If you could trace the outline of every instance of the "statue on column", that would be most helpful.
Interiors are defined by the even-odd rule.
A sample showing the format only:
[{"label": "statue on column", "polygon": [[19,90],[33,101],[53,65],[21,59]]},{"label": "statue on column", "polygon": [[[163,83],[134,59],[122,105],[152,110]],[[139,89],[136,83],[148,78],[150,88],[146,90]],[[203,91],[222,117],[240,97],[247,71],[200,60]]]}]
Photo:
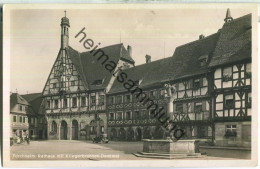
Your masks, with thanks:
[{"label": "statue on column", "polygon": [[[172,84],[172,85],[168,83],[169,84],[164,84],[165,89],[166,91],[167,107],[167,117],[170,119],[168,120],[173,120],[173,102],[175,98],[175,93],[177,92],[176,85]],[[166,137],[170,138],[172,137],[172,133],[171,133],[168,131],[166,131]],[[168,126],[166,127],[170,128],[173,126]]]}]

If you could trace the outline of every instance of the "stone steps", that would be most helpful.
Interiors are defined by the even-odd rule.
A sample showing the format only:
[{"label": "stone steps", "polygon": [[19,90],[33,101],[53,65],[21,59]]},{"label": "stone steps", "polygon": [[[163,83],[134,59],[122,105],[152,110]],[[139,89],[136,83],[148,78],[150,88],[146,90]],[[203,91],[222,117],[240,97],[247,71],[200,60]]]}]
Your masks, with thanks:
[{"label": "stone steps", "polygon": [[202,158],[206,156],[207,155],[201,155],[201,153],[187,154],[177,154],[161,153],[152,153],[140,152],[136,152],[138,153],[134,153],[132,154],[136,156],[137,157],[148,158],[165,159],[177,159],[194,158]]}]

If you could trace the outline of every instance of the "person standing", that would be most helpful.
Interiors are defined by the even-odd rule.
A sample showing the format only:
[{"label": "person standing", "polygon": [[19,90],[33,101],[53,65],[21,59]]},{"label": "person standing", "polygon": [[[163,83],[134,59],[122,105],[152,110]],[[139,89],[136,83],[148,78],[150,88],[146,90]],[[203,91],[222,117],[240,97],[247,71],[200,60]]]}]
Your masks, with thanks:
[{"label": "person standing", "polygon": [[27,133],[26,138],[27,144],[30,144],[30,139],[28,134]]}]

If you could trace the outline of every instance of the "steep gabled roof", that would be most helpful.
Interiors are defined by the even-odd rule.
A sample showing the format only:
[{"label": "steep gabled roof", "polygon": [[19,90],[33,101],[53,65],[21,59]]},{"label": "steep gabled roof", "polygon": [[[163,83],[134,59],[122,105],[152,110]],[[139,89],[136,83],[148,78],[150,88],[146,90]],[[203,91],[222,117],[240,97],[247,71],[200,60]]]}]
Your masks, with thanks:
[{"label": "steep gabled roof", "polygon": [[12,93],[10,97],[10,108],[13,108],[16,104],[29,105],[30,105],[26,99],[17,93]]},{"label": "steep gabled roof", "polygon": [[251,58],[251,45],[252,27],[251,22],[252,16],[253,15],[249,14],[242,17],[235,19],[231,22],[225,23],[220,31],[220,36],[214,52],[213,55],[212,59],[209,65],[211,67],[219,66]]},{"label": "steep gabled roof", "polygon": [[[78,53],[78,52],[70,47],[68,49],[68,53],[73,63],[77,68],[78,71],[90,90],[105,89],[107,86],[111,78],[113,73],[109,72],[105,67],[105,64],[110,62],[111,61],[115,62],[117,64],[120,59],[130,61],[128,62],[134,63],[134,61],[129,55],[124,47],[122,43],[101,48],[100,48],[104,53],[106,55],[110,58],[109,59],[103,66],[102,63],[103,60],[98,61],[97,58],[102,54],[98,53],[97,52],[96,56],[93,56],[99,49],[97,49],[91,53],[89,52]],[[94,83],[97,81],[102,81],[101,85],[100,83]]]},{"label": "steep gabled roof", "polygon": [[43,100],[41,96],[41,93],[32,93],[34,94],[30,94],[22,95],[23,99],[24,98],[29,102],[32,107],[33,112],[32,110],[32,112],[36,114],[39,113],[41,106]]},{"label": "steep gabled roof", "polygon": [[[206,73],[208,64],[200,68],[200,63],[199,59],[203,56],[203,58],[206,54],[209,60],[211,56],[214,49],[219,36],[219,33],[214,34],[199,40],[194,41],[190,43],[177,47],[172,57],[170,57],[137,66],[124,70],[128,77],[127,79],[130,79],[134,81],[140,80],[139,88],[143,88],[148,87],[154,85],[160,85],[168,81],[175,80],[204,73]],[[122,92],[127,90],[122,86],[124,85],[116,80],[115,81],[109,93]]]},{"label": "steep gabled roof", "polygon": [[[216,33],[201,39],[185,44],[181,46],[177,47],[173,55],[174,60],[179,63],[179,68],[183,70],[175,77],[178,78],[183,78],[191,76],[202,73],[207,71],[208,64],[212,57],[213,52],[215,48],[217,42],[219,38],[219,33]],[[208,61],[204,66],[200,66],[200,58],[204,57],[205,56],[206,56]]]}]

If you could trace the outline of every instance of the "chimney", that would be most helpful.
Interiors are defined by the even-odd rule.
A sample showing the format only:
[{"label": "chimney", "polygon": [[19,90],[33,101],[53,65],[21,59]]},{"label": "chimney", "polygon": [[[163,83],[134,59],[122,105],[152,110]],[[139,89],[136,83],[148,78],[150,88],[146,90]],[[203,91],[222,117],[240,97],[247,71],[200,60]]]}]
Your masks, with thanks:
[{"label": "chimney", "polygon": [[145,57],[146,59],[146,63],[150,63],[151,61],[151,56],[150,55],[146,55]]},{"label": "chimney", "polygon": [[206,37],[202,34],[200,35],[199,36],[199,40],[203,39],[204,38]]},{"label": "chimney", "polygon": [[128,45],[127,47],[127,51],[130,57],[132,57],[132,47]]}]

